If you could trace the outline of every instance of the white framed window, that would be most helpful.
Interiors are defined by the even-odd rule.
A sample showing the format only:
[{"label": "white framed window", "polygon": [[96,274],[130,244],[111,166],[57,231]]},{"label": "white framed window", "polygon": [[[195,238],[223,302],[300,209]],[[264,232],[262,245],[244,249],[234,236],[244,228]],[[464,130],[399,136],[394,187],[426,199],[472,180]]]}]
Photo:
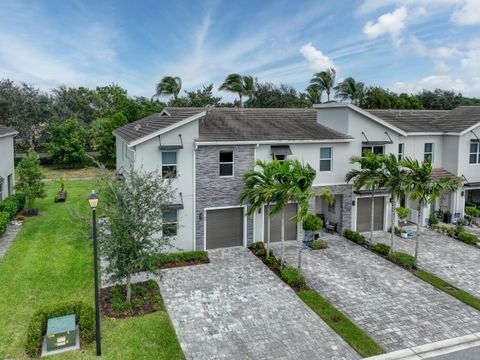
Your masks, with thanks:
[{"label": "white framed window", "polygon": [[399,143],[398,146],[398,160],[400,161],[404,159],[404,152],[405,148],[404,143]]},{"label": "white framed window", "polygon": [[471,145],[470,146],[469,163],[472,164],[480,164],[480,143],[473,143],[473,142],[469,144]]},{"label": "white framed window", "polygon": [[167,208],[163,210],[163,221],[162,228],[163,236],[168,237],[177,236],[178,232],[178,210],[176,209]]},{"label": "white framed window", "polygon": [[234,172],[234,151],[232,150],[220,150],[219,153],[219,176],[222,177],[229,177],[233,176]]},{"label": "white framed window", "polygon": [[430,159],[430,160],[433,164],[434,154],[434,143],[425,143],[424,146],[424,160]]},{"label": "white framed window", "polygon": [[362,154],[361,152],[362,157],[365,157],[366,152],[369,151],[370,151],[375,154],[384,154],[384,145],[377,145],[373,146],[362,146]]},{"label": "white framed window", "polygon": [[175,178],[177,175],[177,153],[175,152],[162,152],[162,176],[168,178]]},{"label": "white framed window", "polygon": [[325,172],[332,171],[332,162],[333,154],[332,147],[321,147],[320,150],[320,164],[319,169],[321,172]]}]

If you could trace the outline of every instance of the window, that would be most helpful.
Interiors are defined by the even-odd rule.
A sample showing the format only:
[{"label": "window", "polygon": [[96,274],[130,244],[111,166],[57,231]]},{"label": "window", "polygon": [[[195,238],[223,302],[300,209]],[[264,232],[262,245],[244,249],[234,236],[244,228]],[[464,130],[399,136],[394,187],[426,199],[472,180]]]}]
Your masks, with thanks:
[{"label": "window", "polygon": [[220,150],[219,155],[219,175],[220,177],[224,177],[233,176],[233,150]]},{"label": "window", "polygon": [[283,163],[286,159],[287,156],[286,155],[282,155],[278,154],[279,155],[273,155],[272,158],[275,159],[281,163]]},{"label": "window", "polygon": [[469,163],[472,164],[480,164],[480,143],[471,143],[470,146],[470,150]]},{"label": "window", "polygon": [[320,171],[331,171],[332,169],[332,148],[330,147],[323,147],[321,148],[320,149]]},{"label": "window", "polygon": [[383,154],[384,152],[384,146],[382,145],[378,145],[374,146],[362,146],[362,157],[364,157],[367,151],[370,151],[374,153],[375,154]]},{"label": "window", "polygon": [[424,146],[424,160],[430,159],[431,162],[433,162],[433,161],[434,143],[425,143]]},{"label": "window", "polygon": [[163,222],[162,226],[163,236],[168,237],[176,236],[178,232],[178,213],[177,209],[172,209],[166,208],[163,212]]},{"label": "window", "polygon": [[399,143],[398,146],[398,160],[400,161],[404,159],[404,143]]},{"label": "window", "polygon": [[175,152],[162,152],[162,176],[168,178],[175,178],[177,174],[177,153]]}]

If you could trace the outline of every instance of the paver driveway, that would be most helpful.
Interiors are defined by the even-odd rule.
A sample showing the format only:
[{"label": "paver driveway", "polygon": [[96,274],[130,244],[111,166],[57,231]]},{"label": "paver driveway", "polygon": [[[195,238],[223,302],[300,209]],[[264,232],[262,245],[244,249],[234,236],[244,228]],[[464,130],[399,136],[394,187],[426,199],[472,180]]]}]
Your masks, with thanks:
[{"label": "paver driveway", "polygon": [[[430,272],[456,286],[476,296],[480,296],[480,249],[474,247],[463,243],[459,241],[432,231],[428,229],[422,229],[422,234],[419,245],[418,267],[426,271]],[[394,242],[395,251],[400,251],[414,255],[415,239],[406,239],[396,236]],[[374,232],[374,242],[382,242],[390,244],[390,234],[385,232]],[[369,237],[369,233],[365,236]]]},{"label": "paver driveway", "polygon": [[187,359],[360,359],[359,355],[354,351],[297,297],[295,293],[274,274],[246,248],[230,248],[209,251],[210,264],[164,270],[160,284],[162,295],[183,350]]},{"label": "paver driveway", "polygon": [[[396,265],[365,249],[337,235],[325,235],[330,247],[323,250],[305,250],[303,258],[302,271],[310,285],[322,294],[353,321],[388,350],[392,351],[460,336],[480,331],[480,313],[448,295],[437,290]],[[295,242],[288,242],[286,249],[286,261],[296,267],[297,246]],[[279,244],[275,243],[276,254],[280,253],[278,249]]]}]

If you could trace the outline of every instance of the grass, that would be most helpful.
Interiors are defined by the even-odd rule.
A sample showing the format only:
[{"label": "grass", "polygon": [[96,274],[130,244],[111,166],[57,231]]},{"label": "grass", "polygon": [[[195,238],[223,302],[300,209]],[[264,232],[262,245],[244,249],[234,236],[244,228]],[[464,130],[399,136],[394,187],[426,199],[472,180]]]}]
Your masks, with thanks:
[{"label": "grass", "polygon": [[430,273],[420,270],[414,270],[413,274],[424,281],[465,303],[466,304],[480,311],[480,299],[463,290],[457,288],[453,286],[444,280]]},{"label": "grass", "polygon": [[367,357],[385,353],[385,350],[353,323],[342,313],[315,291],[311,290],[303,290],[296,293],[319,317],[320,317],[335,331],[353,348],[363,357]]},{"label": "grass", "polygon": [[[42,167],[43,173],[46,179],[54,179],[56,180],[63,176],[64,179],[81,178],[92,178],[97,176],[97,168],[92,167],[88,167],[75,169],[76,168],[70,169],[60,169],[55,166],[51,165],[43,165]],[[108,170],[113,177],[115,171],[112,170]]]},{"label": "grass", "polygon": [[[75,300],[83,300],[93,305],[93,272],[92,249],[88,234],[88,225],[74,214],[89,215],[89,209],[85,197],[95,185],[90,181],[67,181],[65,186],[69,196],[66,203],[54,203],[53,198],[58,188],[57,183],[47,183],[47,198],[36,201],[41,216],[27,219],[8,252],[0,263],[0,358],[25,358],[24,345],[26,338],[25,332],[32,316],[39,307],[60,301]],[[182,359],[183,355],[166,311],[159,311],[142,317],[117,320],[102,317],[102,333],[103,357],[109,359],[153,358],[158,359]],[[95,357],[95,348],[93,344],[80,353],[61,355],[58,359],[87,359]]]}]

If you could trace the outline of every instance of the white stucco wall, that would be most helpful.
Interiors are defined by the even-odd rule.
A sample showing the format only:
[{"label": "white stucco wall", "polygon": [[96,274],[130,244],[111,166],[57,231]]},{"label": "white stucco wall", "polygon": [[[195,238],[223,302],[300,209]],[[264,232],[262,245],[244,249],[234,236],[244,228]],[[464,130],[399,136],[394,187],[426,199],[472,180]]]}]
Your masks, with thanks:
[{"label": "white stucco wall", "polygon": [[0,152],[1,156],[0,163],[0,176],[4,178],[2,189],[2,196],[4,200],[8,195],[8,176],[12,175],[11,181],[12,185],[12,193],[14,186],[14,145],[13,136],[8,136],[4,137],[0,137]]}]

